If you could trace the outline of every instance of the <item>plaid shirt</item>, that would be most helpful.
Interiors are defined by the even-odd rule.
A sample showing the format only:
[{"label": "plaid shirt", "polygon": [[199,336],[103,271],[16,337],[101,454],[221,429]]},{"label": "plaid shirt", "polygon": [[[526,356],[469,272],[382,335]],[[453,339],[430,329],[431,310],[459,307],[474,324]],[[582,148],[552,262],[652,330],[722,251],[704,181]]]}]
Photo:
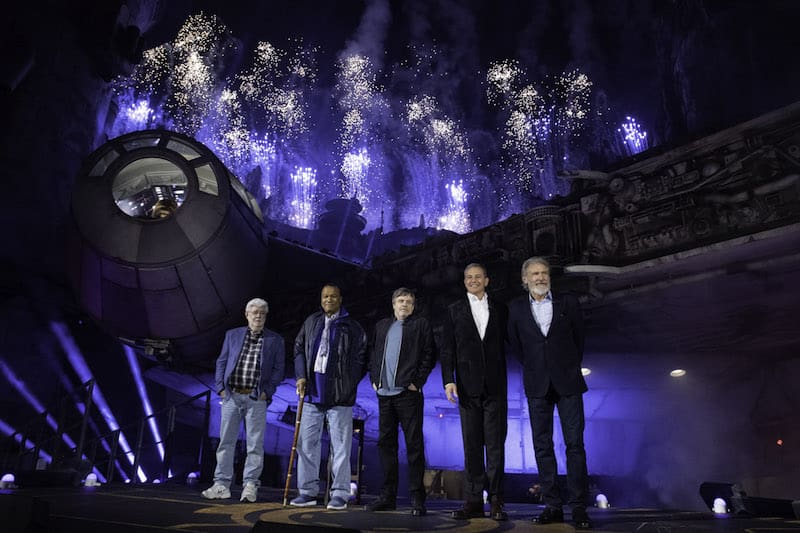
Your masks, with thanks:
[{"label": "plaid shirt", "polygon": [[260,378],[260,370],[261,354],[263,342],[263,331],[254,333],[248,328],[240,355],[234,370],[229,379],[229,383],[231,387],[238,388],[252,389],[256,388]]}]

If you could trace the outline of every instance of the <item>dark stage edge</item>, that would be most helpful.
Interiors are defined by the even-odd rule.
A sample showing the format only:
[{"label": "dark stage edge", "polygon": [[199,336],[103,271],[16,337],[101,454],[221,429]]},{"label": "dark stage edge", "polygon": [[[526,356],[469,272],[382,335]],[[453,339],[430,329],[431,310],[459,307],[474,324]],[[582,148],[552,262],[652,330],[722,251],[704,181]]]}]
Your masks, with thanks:
[{"label": "dark stage edge", "polygon": [[[289,524],[307,526],[302,531],[312,532],[324,528],[349,528],[366,532],[444,531],[453,532],[502,532],[506,531],[567,532],[575,530],[570,523],[541,526],[531,523],[530,518],[541,510],[540,506],[529,504],[508,504],[509,521],[496,522],[488,518],[457,521],[449,517],[449,511],[458,507],[460,502],[445,500],[428,500],[428,516],[412,517],[406,500],[399,500],[397,511],[373,513],[365,512],[362,506],[353,505],[346,511],[327,511],[321,506],[310,508],[282,507],[282,490],[270,488],[260,488],[257,503],[239,503],[240,488],[236,487],[230,500],[205,501],[200,494],[202,486],[193,487],[181,485],[109,485],[90,488],[23,488],[0,491],[0,502],[5,515],[10,501],[18,510],[20,502],[45,502],[50,509],[45,528],[34,531],[61,532],[134,532],[157,531],[208,532],[249,532],[259,520],[276,524]],[[594,531],[613,532],[749,532],[759,533],[800,531],[800,521],[774,518],[729,517],[719,518],[708,512],[687,512],[647,509],[590,509],[589,513],[595,525]],[[282,531],[279,525],[271,525],[258,531]],[[364,502],[371,502],[375,497],[364,496]],[[8,521],[0,530],[8,531]],[[0,520],[8,520],[8,516],[0,516]]]}]

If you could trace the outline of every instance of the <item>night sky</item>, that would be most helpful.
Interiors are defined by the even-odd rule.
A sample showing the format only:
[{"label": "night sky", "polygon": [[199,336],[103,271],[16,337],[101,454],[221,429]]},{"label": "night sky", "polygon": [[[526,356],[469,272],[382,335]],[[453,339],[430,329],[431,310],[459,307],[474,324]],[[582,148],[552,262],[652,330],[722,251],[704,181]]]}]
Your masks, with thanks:
[{"label": "night sky", "polygon": [[[369,229],[377,227],[384,213],[386,230],[415,226],[422,215],[430,226],[466,233],[571,192],[568,184],[557,175],[577,168],[599,170],[647,148],[674,146],[793,102],[798,70],[793,67],[800,43],[790,24],[800,12],[796,2],[695,2],[613,1],[462,2],[446,1],[240,2],[170,2],[134,13],[132,19],[143,30],[142,49],[167,51],[155,62],[146,55],[132,75],[116,79],[119,116],[106,132],[109,138],[145,128],[164,127],[188,134],[207,144],[259,199],[268,217],[297,227],[312,227],[325,201],[334,197],[359,197]],[[199,52],[204,79],[186,82],[197,73],[180,74],[190,54],[178,44],[181,27],[193,35],[191,16],[212,26],[208,46]],[[640,147],[626,144],[619,129],[635,119],[637,135],[647,133]],[[260,44],[271,45],[275,63],[257,70]],[[248,97],[242,81],[249,74],[257,90]],[[235,96],[226,109],[219,109],[224,90]],[[428,110],[415,121],[410,118],[412,104]],[[255,155],[255,139],[262,139],[269,154]],[[367,61],[358,69],[343,66],[352,58]],[[289,124],[285,116],[290,105],[295,115]],[[507,76],[502,88],[493,73]],[[290,72],[302,63],[305,75]],[[153,114],[143,121],[143,108]]]}]

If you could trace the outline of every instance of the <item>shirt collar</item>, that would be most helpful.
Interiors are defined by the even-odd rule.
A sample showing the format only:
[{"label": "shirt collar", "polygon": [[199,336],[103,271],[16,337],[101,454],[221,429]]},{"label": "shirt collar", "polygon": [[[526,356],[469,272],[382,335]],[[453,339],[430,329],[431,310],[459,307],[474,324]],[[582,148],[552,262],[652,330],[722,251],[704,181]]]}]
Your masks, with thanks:
[{"label": "shirt collar", "polygon": [[247,329],[248,333],[252,338],[257,339],[263,336],[263,328],[260,332],[255,332],[248,327]]},{"label": "shirt collar", "polygon": [[552,293],[553,292],[549,291],[548,292],[542,301],[538,301],[534,300],[530,293],[528,293],[529,301],[531,305],[544,303],[545,302],[552,302]]},{"label": "shirt collar", "polygon": [[472,303],[483,303],[488,302],[488,293],[484,293],[484,295],[483,299],[479,299],[473,294],[468,292],[467,294],[468,300]]}]

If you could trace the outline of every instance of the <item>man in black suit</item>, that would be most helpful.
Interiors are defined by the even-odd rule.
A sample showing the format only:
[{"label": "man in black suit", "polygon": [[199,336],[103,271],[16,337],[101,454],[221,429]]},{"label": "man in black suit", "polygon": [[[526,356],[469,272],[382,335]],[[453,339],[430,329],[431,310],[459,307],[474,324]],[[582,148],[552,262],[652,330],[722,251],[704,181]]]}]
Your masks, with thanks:
[{"label": "man in black suit", "polygon": [[583,436],[585,423],[582,394],[588,390],[581,371],[584,343],[584,334],[582,314],[578,299],[570,295],[553,295],[550,289],[550,265],[544,258],[531,257],[522,264],[522,283],[528,294],[513,301],[509,307],[508,333],[510,348],[521,360],[523,367],[523,381],[529,408],[534,448],[545,509],[533,521],[542,524],[564,521],[562,502],[556,482],[557,467],[553,439],[554,407],[558,407],[566,449],[569,502],[575,527],[589,530],[592,526],[586,511],[588,479]]},{"label": "man in black suit", "polygon": [[[461,508],[452,512],[452,517],[458,519],[484,517],[483,490],[487,490],[491,504],[491,518],[501,521],[507,519],[503,501],[504,449],[507,430],[507,382],[505,350],[508,310],[502,303],[489,298],[486,292],[489,281],[486,270],[481,264],[473,263],[465,268],[463,281],[468,294],[448,306],[445,318],[441,350],[442,377],[448,400],[453,403],[458,402],[465,459],[465,502]],[[487,462],[484,467],[484,448]]]}]

